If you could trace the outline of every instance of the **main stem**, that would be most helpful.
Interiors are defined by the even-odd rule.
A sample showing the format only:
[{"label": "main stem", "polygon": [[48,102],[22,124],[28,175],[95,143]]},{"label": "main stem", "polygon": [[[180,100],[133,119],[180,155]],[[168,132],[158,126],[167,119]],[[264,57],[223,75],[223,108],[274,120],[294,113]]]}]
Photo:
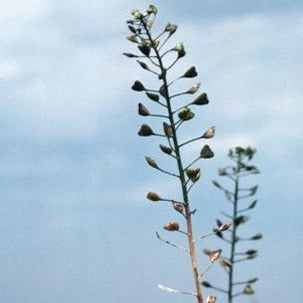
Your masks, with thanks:
[{"label": "main stem", "polygon": [[[165,97],[168,113],[170,124],[172,128],[173,136],[172,135],[174,149],[178,168],[184,203],[185,209],[185,214],[187,225],[187,233],[189,249],[190,256],[194,279],[196,291],[195,295],[198,303],[203,303],[203,299],[201,283],[196,254],[195,242],[194,241],[192,219],[192,215],[189,203],[188,194],[186,184],[185,175],[180,151],[177,137],[177,133],[174,120],[168,88],[168,83],[166,75],[166,70],[164,67],[161,57],[157,48],[153,46],[161,71],[162,78],[165,91]],[[150,33],[145,24],[144,25],[145,29],[149,39],[153,41]]]},{"label": "main stem", "polygon": [[[228,303],[232,303],[233,295],[233,280],[234,260],[235,253],[236,235],[236,231],[237,227],[234,223],[231,238],[231,248],[230,259],[232,266],[231,266],[229,271],[228,288]],[[234,221],[237,216],[238,202],[239,182],[238,172],[236,175],[235,182],[234,198],[233,217]]]}]

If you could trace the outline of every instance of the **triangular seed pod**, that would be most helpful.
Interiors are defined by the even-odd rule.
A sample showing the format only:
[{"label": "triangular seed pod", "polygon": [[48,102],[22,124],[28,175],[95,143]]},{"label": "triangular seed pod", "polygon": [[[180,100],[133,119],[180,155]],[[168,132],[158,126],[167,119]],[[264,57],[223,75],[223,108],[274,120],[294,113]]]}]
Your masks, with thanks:
[{"label": "triangular seed pod", "polygon": [[159,100],[159,95],[147,92],[146,93],[147,97],[152,100],[158,102]]},{"label": "triangular seed pod", "polygon": [[250,284],[248,284],[248,286],[247,284],[243,290],[243,293],[249,295],[255,294],[254,293],[254,291]]},{"label": "triangular seed pod", "polygon": [[208,145],[204,145],[200,153],[200,157],[206,159],[208,159],[214,157],[214,153],[210,148]]},{"label": "triangular seed pod", "polygon": [[192,103],[192,104],[199,105],[205,105],[209,103],[209,101],[206,93],[203,93],[199,95]]},{"label": "triangular seed pod", "polygon": [[138,114],[142,116],[149,116],[150,114],[149,110],[141,103],[139,103],[138,106]]},{"label": "triangular seed pod", "polygon": [[137,80],[136,80],[131,88],[136,91],[144,91],[145,89],[145,88],[141,82]]},{"label": "triangular seed pod", "polygon": [[146,124],[143,124],[138,132],[138,135],[141,136],[150,136],[154,134],[153,130]]},{"label": "triangular seed pod", "polygon": [[216,303],[216,297],[211,295],[207,297],[205,303]]},{"label": "triangular seed pod", "polygon": [[181,77],[182,78],[192,78],[197,76],[198,74],[195,67],[193,66],[189,68]]},{"label": "triangular seed pod", "polygon": [[142,44],[138,46],[138,48],[144,55],[148,57],[150,53],[150,49],[151,49],[149,45],[148,44],[143,42]]},{"label": "triangular seed pod", "polygon": [[202,134],[202,138],[209,139],[213,137],[214,137],[215,133],[215,127],[213,126],[211,127],[205,131],[203,135]]},{"label": "triangular seed pod", "polygon": [[213,263],[219,259],[221,255],[222,250],[220,249],[212,251],[211,251],[208,256],[209,256],[210,261]]}]

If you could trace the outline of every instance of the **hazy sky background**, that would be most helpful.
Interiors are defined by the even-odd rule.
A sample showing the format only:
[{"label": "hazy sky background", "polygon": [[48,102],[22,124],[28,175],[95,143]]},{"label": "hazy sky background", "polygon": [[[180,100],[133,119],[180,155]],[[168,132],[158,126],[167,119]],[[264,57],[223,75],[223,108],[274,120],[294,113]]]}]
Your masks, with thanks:
[{"label": "hazy sky background", "polygon": [[[125,37],[128,33],[125,22],[132,8],[144,9],[150,1],[54,0],[0,0],[0,195],[0,303],[42,303],[151,302],[189,302],[190,298],[166,293],[156,289],[156,283],[187,290],[192,290],[191,273],[188,269],[188,262],[183,255],[155,239],[154,232],[176,216],[167,206],[148,203],[144,197],[149,190],[178,196],[171,181],[146,167],[143,156],[150,155],[164,163],[167,159],[159,153],[156,140],[137,137],[136,133],[143,120],[136,114],[138,102],[149,103],[129,88],[136,78],[146,83],[151,78],[133,62],[121,56],[122,52],[135,50]],[[198,79],[209,96],[210,104],[197,111],[194,125],[185,129],[185,135],[196,135],[216,124],[217,134],[210,144],[216,155],[214,159],[203,163],[203,179],[193,192],[193,205],[198,208],[195,224],[198,234],[210,231],[221,209],[228,210],[223,196],[211,184],[219,167],[227,163],[226,152],[236,144],[250,144],[259,149],[255,162],[263,173],[251,181],[259,184],[258,205],[243,230],[244,234],[264,233],[264,240],[251,244],[260,250],[260,256],[249,264],[243,264],[238,273],[243,278],[259,276],[260,280],[255,286],[257,295],[240,298],[238,302],[300,302],[303,296],[302,273],[303,235],[302,207],[302,103],[303,1],[200,1],[159,0],[152,3],[159,7],[158,23],[159,29],[169,21],[180,25],[174,41],[184,41],[188,54],[176,69],[176,76],[194,63],[199,73]],[[214,238],[198,249],[199,262],[206,267],[206,259],[202,252],[203,247],[217,248],[222,244]],[[206,278],[224,286],[224,274],[217,265]],[[199,142],[188,149],[187,156],[192,157],[202,148]]]}]

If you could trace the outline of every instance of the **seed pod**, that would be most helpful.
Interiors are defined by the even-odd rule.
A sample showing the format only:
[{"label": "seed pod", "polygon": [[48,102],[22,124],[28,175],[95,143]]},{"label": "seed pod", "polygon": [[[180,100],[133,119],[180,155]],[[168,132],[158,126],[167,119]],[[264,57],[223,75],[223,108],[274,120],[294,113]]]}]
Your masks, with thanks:
[{"label": "seed pod", "polygon": [[141,19],[143,16],[141,12],[137,9],[135,10],[133,10],[132,13],[131,13],[134,19],[137,20]]},{"label": "seed pod", "polygon": [[199,95],[192,103],[192,104],[199,105],[205,105],[209,103],[209,101],[206,93],[203,93]]},{"label": "seed pod", "polygon": [[237,226],[246,222],[250,219],[248,218],[250,217],[241,215],[237,217],[234,219],[234,224]]},{"label": "seed pod", "polygon": [[203,135],[202,134],[202,138],[209,139],[213,137],[214,137],[215,133],[215,128],[214,126],[205,131]]},{"label": "seed pod", "polygon": [[144,62],[137,60],[138,64],[145,70],[149,70],[149,69],[148,65]]},{"label": "seed pod", "polygon": [[147,196],[147,200],[148,199],[155,202],[160,201],[162,200],[160,196],[156,193],[152,192],[148,192]]},{"label": "seed pod", "polygon": [[163,228],[168,231],[178,231],[179,229],[179,223],[175,221],[173,221],[169,223],[164,225]]},{"label": "seed pod", "polygon": [[136,91],[144,91],[145,89],[145,88],[141,82],[137,80],[136,80],[131,88]]},{"label": "seed pod", "polygon": [[151,47],[150,49],[150,44],[149,46],[146,42],[142,42],[139,46],[138,44],[138,49],[146,56],[148,57],[150,53]]},{"label": "seed pod", "polygon": [[248,279],[247,283],[252,284],[256,282],[257,280],[258,282],[258,278],[253,278],[249,280]]},{"label": "seed pod", "polygon": [[154,5],[150,5],[148,9],[147,8],[147,13],[150,14],[157,14],[158,10]]},{"label": "seed pod", "polygon": [[218,249],[218,250],[211,251],[208,255],[211,262],[213,263],[219,259],[221,255],[222,249]]},{"label": "seed pod", "polygon": [[166,154],[171,155],[172,151],[173,150],[169,147],[161,144],[160,147],[160,148],[162,151],[163,152]]},{"label": "seed pod", "polygon": [[200,153],[200,157],[206,159],[208,159],[214,157],[214,153],[210,148],[208,145],[204,145]]},{"label": "seed pod", "polygon": [[149,165],[154,168],[158,168],[158,166],[155,160],[149,157],[145,157],[146,160]]},{"label": "seed pod", "polygon": [[138,56],[131,53],[123,53],[124,56],[131,58],[137,58]]},{"label": "seed pod", "polygon": [[221,170],[220,168],[218,172],[219,176],[226,176],[227,174],[227,170],[225,168],[221,168]]},{"label": "seed pod", "polygon": [[216,297],[211,295],[207,297],[205,303],[215,303],[216,301]]},{"label": "seed pod", "polygon": [[139,103],[138,106],[138,114],[142,116],[149,116],[150,114],[149,110],[141,103]]},{"label": "seed pod", "polygon": [[200,170],[199,168],[193,169],[195,168],[188,168],[186,171],[187,176],[188,176],[191,181],[196,182],[200,177]]},{"label": "seed pod", "polygon": [[141,136],[150,136],[154,134],[153,130],[146,124],[143,124],[138,132],[138,135]]},{"label": "seed pod", "polygon": [[263,235],[260,233],[259,233],[255,235],[250,238],[252,240],[258,240],[263,238]]},{"label": "seed pod", "polygon": [[195,67],[193,66],[189,68],[183,75],[183,76],[180,77],[182,78],[192,78],[197,76],[198,74]]},{"label": "seed pod", "polygon": [[243,290],[243,293],[249,295],[255,294],[254,293],[254,291],[250,284],[247,284]]},{"label": "seed pod", "polygon": [[147,92],[146,93],[147,97],[152,100],[158,102],[159,100],[159,95]]},{"label": "seed pod", "polygon": [[177,212],[182,213],[183,213],[183,210],[184,208],[182,204],[177,202],[173,202],[173,207]]},{"label": "seed pod", "polygon": [[163,122],[163,126],[164,134],[168,137],[172,137],[173,135],[173,131],[172,126],[168,124],[165,122]]},{"label": "seed pod", "polygon": [[232,266],[232,262],[231,264],[230,260],[226,259],[221,259],[220,264],[222,265],[220,266],[231,268]]},{"label": "seed pod", "polygon": [[229,228],[232,224],[232,222],[225,222],[227,223],[223,223],[219,228],[219,231],[223,232],[224,231],[228,230]]},{"label": "seed pod", "polygon": [[257,254],[257,250],[249,249],[251,250],[248,250],[244,253],[248,255],[253,255]]},{"label": "seed pod", "polygon": [[186,116],[190,113],[190,109],[188,107],[184,107],[178,114],[178,117],[183,120],[183,118],[184,120]]},{"label": "seed pod", "polygon": [[203,281],[202,283],[202,287],[203,286],[207,288],[211,288],[213,286],[207,281]]}]

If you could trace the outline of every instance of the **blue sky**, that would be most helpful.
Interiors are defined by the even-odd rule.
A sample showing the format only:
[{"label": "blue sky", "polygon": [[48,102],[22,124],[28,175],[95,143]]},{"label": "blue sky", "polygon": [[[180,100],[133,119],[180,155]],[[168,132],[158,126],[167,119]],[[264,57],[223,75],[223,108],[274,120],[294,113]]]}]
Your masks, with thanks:
[{"label": "blue sky", "polygon": [[[144,122],[136,115],[137,103],[146,100],[129,89],[135,79],[147,82],[150,78],[133,62],[122,57],[120,53],[132,50],[132,45],[123,38],[128,34],[125,21],[133,8],[146,8],[150,3],[146,1],[14,0],[8,1],[0,0],[0,118],[0,196],[0,301],[7,303],[63,302],[84,303],[130,301],[134,303],[170,300],[180,303],[186,302],[190,298],[164,293],[156,288],[156,283],[191,290],[192,284],[185,257],[155,240],[154,232],[175,216],[164,206],[156,207],[145,200],[146,191],[152,190],[175,195],[174,183],[144,166],[144,155],[150,155],[164,162],[165,158],[159,155],[155,141],[136,137],[139,125]],[[153,1],[159,8],[158,24],[163,27],[169,20],[180,25],[174,41],[184,41],[188,54],[176,68],[176,76],[194,63],[199,73],[199,80],[210,99],[210,104],[197,113],[197,118],[190,128],[185,128],[185,136],[195,135],[216,124],[217,134],[210,144],[217,156],[203,165],[203,179],[192,195],[193,204],[199,209],[196,218],[196,231],[208,232],[221,209],[226,207],[222,196],[210,184],[218,169],[228,161],[225,155],[229,148],[237,144],[251,144],[259,150],[255,162],[263,173],[251,182],[259,183],[259,203],[246,227],[247,233],[264,232],[265,239],[255,244],[261,255],[239,271],[239,275],[259,276],[256,295],[238,302],[283,302],[290,299],[299,302],[302,297],[302,207],[301,203],[302,189],[301,153],[302,149],[302,100],[303,6],[301,1],[192,1]],[[215,267],[209,274],[209,279],[216,279],[223,285],[223,274]],[[193,157],[202,147],[197,143],[187,150],[186,157]],[[204,246],[215,247],[222,243],[211,238]],[[199,256],[202,265],[206,261],[200,248]]]}]

